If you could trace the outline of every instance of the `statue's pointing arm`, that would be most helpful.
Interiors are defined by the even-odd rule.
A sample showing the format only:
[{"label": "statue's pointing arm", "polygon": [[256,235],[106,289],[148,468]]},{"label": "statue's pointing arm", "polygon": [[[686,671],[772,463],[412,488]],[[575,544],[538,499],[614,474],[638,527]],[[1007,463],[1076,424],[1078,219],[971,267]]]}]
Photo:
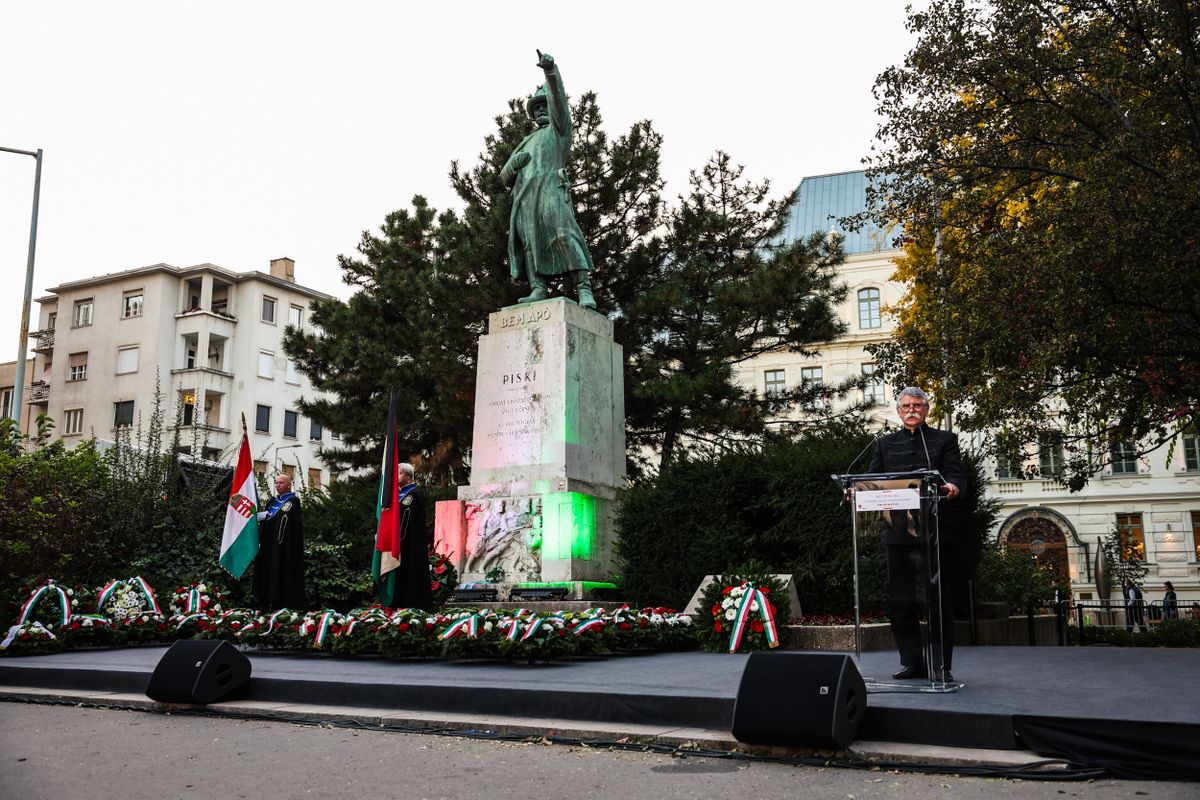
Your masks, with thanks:
[{"label": "statue's pointing arm", "polygon": [[551,123],[558,135],[569,140],[571,135],[571,126],[569,105],[561,77],[553,58],[550,54],[545,54],[538,51],[539,57],[538,66],[542,68],[545,75],[548,100],[548,107]]}]

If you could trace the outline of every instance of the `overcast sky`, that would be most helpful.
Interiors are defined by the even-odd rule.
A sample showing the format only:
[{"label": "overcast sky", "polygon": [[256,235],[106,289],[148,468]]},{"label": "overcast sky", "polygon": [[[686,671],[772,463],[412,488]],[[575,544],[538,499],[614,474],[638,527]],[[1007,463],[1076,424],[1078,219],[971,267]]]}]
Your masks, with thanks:
[{"label": "overcast sky", "polygon": [[[769,178],[780,195],[806,176],[859,169],[877,126],[871,89],[875,76],[909,50],[902,0],[841,0],[837,2],[668,2],[613,0],[598,3],[444,2],[72,2],[0,0],[0,147],[45,151],[33,297],[63,282],[163,262],[182,267],[207,261],[235,271],[267,270],[271,257],[293,257],[299,283],[345,298],[335,256],[353,251],[360,235],[420,192],[439,209],[457,205],[446,178],[452,158],[472,165],[509,98],[527,95],[540,83],[535,48],[554,54],[570,95],[595,90],[611,136],[648,117],[664,137],[662,159],[669,197],[685,190],[687,176],[719,148],[729,152],[755,178]],[[16,358],[35,160],[0,152],[0,362]]]}]

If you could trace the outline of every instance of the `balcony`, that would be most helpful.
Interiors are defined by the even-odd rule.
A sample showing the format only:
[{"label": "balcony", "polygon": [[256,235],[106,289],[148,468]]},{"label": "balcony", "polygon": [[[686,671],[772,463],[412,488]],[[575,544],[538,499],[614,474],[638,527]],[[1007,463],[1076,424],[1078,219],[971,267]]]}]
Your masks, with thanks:
[{"label": "balcony", "polygon": [[45,354],[53,352],[55,340],[55,330],[52,328],[33,332],[29,335],[36,340],[32,349],[35,353],[40,353]]},{"label": "balcony", "polygon": [[26,403],[33,405],[48,405],[50,394],[50,383],[43,381],[38,381],[30,384],[28,388],[28,393]]}]

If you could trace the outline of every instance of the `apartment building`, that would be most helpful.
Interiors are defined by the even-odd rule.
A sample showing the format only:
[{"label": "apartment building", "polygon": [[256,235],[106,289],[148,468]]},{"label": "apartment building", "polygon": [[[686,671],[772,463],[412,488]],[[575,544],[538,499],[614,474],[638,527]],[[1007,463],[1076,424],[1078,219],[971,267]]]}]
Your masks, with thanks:
[{"label": "apartment building", "polygon": [[[15,380],[18,361],[0,363],[0,419],[14,419],[14,405],[16,401]],[[21,420],[21,429],[24,434],[37,429],[32,425],[28,414],[23,412]],[[25,372],[27,379],[34,367],[34,358],[27,359]]]},{"label": "apartment building", "polygon": [[284,327],[309,327],[309,303],[328,296],[296,283],[293,259],[272,259],[269,272],[234,272],[209,263],[183,268],[160,264],[64,283],[40,298],[39,329],[31,334],[35,356],[27,398],[32,417],[44,411],[57,422],[53,437],[72,442],[91,436],[102,442],[114,440],[120,429],[149,423],[156,387],[160,387],[167,424],[179,428],[181,451],[205,460],[229,461],[238,445],[244,414],[257,470],[262,473],[287,472],[300,483],[319,488],[334,479],[320,459],[321,448],[338,435],[299,415],[298,399],[315,395],[307,380],[282,351]]},{"label": "apartment building", "polygon": [[[1051,445],[1029,450],[1021,464],[989,463],[986,492],[1001,502],[999,536],[1008,548],[1027,552],[1052,565],[1081,600],[1098,600],[1095,567],[1101,541],[1114,530],[1120,531],[1126,557],[1139,560],[1150,568],[1145,581],[1146,601],[1161,600],[1164,581],[1172,581],[1182,603],[1200,602],[1200,436],[1183,436],[1173,446],[1136,459],[1131,450],[1113,452],[1113,463],[1074,495],[1053,477],[1063,463],[1063,453]],[[873,230],[841,233],[840,219],[866,209],[867,173],[857,171],[804,178],[788,217],[786,233],[792,240],[816,232],[842,234],[846,260],[840,275],[850,291],[839,313],[848,326],[847,335],[825,347],[816,358],[804,358],[790,352],[771,353],[746,364],[738,376],[743,383],[767,393],[805,382],[833,385],[849,376],[874,374],[874,364],[865,346],[888,340],[895,324],[886,311],[903,295],[903,287],[892,280],[897,249],[896,232]],[[879,410],[874,418],[895,423],[893,388],[875,380],[858,397]],[[1038,466],[1039,479],[1021,479],[1021,467]],[[982,444],[980,436],[960,436],[965,448]],[[806,409],[795,409],[789,419],[806,413]]]}]

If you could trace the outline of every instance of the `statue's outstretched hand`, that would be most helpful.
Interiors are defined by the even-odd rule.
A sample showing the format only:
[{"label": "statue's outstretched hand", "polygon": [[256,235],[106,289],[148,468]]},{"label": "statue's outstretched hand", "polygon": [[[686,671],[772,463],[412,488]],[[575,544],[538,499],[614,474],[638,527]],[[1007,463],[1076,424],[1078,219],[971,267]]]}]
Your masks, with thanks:
[{"label": "statue's outstretched hand", "polygon": [[515,171],[523,168],[531,161],[531,154],[526,151],[522,151],[514,154],[512,161],[512,166]]},{"label": "statue's outstretched hand", "polygon": [[537,66],[544,70],[550,70],[554,65],[554,59],[549,53],[543,53],[539,50],[537,50],[538,56],[538,61]]}]

